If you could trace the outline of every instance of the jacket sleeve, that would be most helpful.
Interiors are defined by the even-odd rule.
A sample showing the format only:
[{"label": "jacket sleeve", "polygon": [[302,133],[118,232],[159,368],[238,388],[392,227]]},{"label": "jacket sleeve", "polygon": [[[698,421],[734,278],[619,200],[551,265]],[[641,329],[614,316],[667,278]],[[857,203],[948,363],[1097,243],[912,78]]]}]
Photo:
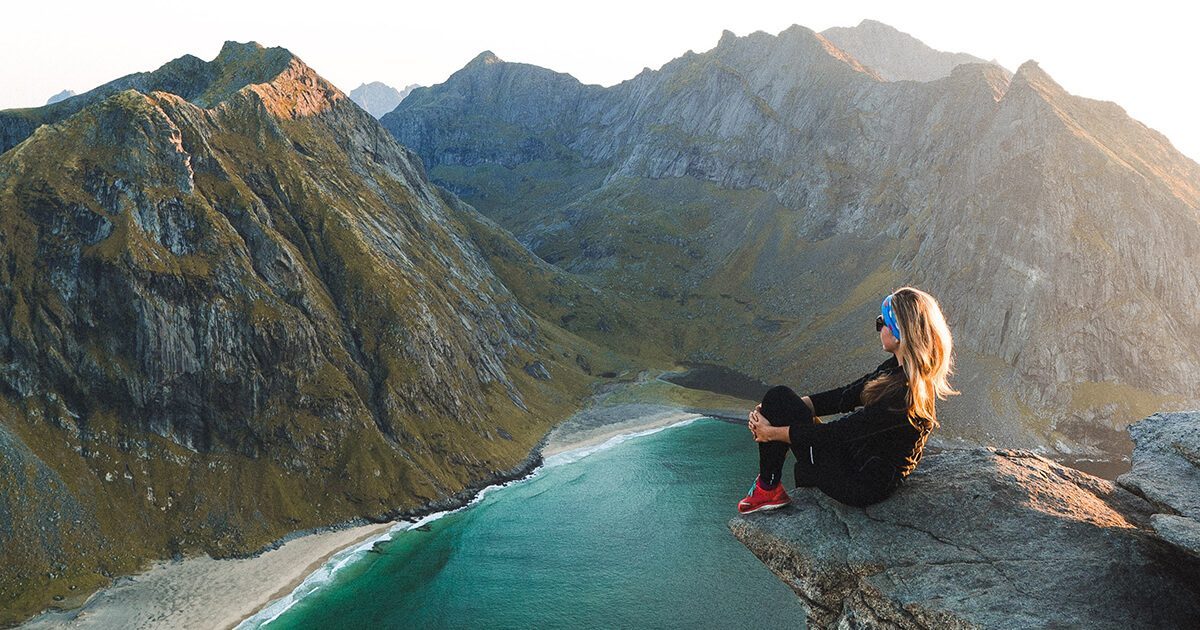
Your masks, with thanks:
[{"label": "jacket sleeve", "polygon": [[847,385],[808,396],[813,404],[814,416],[822,416],[837,413],[844,413],[849,412],[862,405],[861,395],[865,385],[887,362],[885,362],[874,371],[864,375],[855,381]]},{"label": "jacket sleeve", "polygon": [[805,443],[815,445],[823,445],[842,444],[908,425],[907,419],[898,416],[881,405],[872,405],[853,412],[836,421],[827,423],[813,424],[795,423],[790,426],[789,437],[791,444]]}]

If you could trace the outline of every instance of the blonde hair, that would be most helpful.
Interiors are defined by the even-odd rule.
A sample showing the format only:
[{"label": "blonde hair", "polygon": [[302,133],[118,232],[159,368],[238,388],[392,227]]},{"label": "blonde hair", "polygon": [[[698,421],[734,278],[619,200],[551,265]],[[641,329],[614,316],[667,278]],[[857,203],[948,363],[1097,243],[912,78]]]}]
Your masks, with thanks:
[{"label": "blonde hair", "polygon": [[[921,419],[931,428],[938,426],[935,402],[960,393],[949,386],[948,378],[953,372],[953,344],[951,334],[938,302],[928,293],[912,287],[903,287],[893,292],[891,304],[896,322],[901,332],[899,345],[896,352],[907,378],[906,402],[908,419],[915,424]],[[862,396],[864,404],[877,401],[904,384],[897,374],[894,378],[880,377],[866,384]]]}]

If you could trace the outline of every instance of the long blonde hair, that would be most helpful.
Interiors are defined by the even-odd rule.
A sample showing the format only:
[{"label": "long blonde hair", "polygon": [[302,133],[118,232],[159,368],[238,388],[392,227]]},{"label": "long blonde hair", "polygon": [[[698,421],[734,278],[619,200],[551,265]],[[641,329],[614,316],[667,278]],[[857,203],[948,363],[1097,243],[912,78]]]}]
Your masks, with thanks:
[{"label": "long blonde hair", "polygon": [[[891,305],[902,337],[896,352],[907,377],[906,403],[908,420],[916,426],[918,421],[929,424],[926,428],[938,427],[936,415],[936,400],[946,400],[948,396],[960,394],[949,385],[948,378],[953,372],[954,361],[952,336],[937,300],[924,291],[908,286],[893,291]],[[893,377],[879,377],[867,383],[861,395],[865,405],[879,400],[904,383],[897,374]]]}]

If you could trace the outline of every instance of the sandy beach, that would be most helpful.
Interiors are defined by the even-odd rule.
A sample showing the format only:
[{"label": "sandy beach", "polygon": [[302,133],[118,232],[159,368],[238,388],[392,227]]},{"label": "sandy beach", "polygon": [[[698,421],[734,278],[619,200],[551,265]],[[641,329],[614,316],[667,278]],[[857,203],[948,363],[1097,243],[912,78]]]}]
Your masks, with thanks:
[{"label": "sandy beach", "polygon": [[[292,591],[338,552],[385,534],[395,523],[359,526],[298,537],[255,558],[215,560],[206,556],[156,564],[144,573],[119,579],[111,586],[95,593],[81,608],[44,613],[20,627],[25,628],[232,628]],[[551,431],[541,452],[545,458],[602,444],[614,437],[658,429],[708,415],[674,406],[636,402],[591,407],[580,411]]]},{"label": "sandy beach", "polygon": [[614,437],[665,427],[691,419],[702,417],[703,415],[665,406],[642,404],[628,404],[582,411],[560,425],[550,433],[546,446],[542,450],[543,458],[548,458],[566,451],[586,448],[601,444]]},{"label": "sandy beach", "polygon": [[175,562],[160,562],[146,572],[130,577],[120,578],[111,586],[96,593],[80,608],[67,611],[43,613],[20,627],[25,628],[232,628],[275,600],[285,596],[339,551],[384,534],[393,524],[372,524],[298,537],[255,558],[215,560],[204,555]]}]

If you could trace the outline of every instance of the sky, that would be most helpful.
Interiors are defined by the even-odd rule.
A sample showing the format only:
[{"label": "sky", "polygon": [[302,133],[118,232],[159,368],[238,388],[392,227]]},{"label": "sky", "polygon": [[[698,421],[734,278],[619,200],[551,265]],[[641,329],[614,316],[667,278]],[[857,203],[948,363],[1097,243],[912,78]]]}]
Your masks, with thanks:
[{"label": "sky", "polygon": [[411,83],[438,84],[485,49],[505,60],[537,64],[605,87],[632,77],[646,67],[654,69],[690,50],[700,52],[713,48],[726,28],[740,36],[759,30],[776,35],[794,23],[819,31],[834,26],[856,26],[864,17],[884,22],[939,50],[967,53],[1000,63],[1011,70],[1032,58],[1071,94],[1118,103],[1130,116],[1163,133],[1185,155],[1200,162],[1199,84],[1194,77],[1200,45],[1189,3],[1148,0],[1126,3],[1021,0],[989,3],[825,0],[821,2],[733,0],[564,2],[533,0],[486,2],[443,0],[372,2],[345,0],[321,4],[246,0],[206,0],[202,3],[175,3],[159,1],[63,2],[47,1],[10,3],[3,9],[8,26],[0,43],[0,108],[39,106],[63,88],[82,92],[129,73],[152,70],[185,53],[212,60],[226,39],[286,47],[347,93],[362,82],[381,81],[400,88]]}]

